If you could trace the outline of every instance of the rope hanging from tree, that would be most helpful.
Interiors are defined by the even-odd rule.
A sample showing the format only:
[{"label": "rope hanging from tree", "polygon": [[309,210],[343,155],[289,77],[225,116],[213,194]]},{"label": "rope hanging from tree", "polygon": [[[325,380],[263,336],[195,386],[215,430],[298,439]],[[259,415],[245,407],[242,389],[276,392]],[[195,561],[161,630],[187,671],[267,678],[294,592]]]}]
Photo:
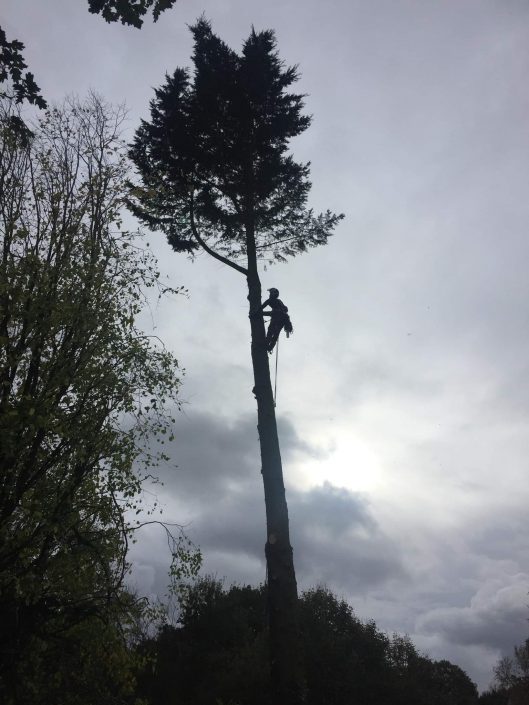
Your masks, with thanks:
[{"label": "rope hanging from tree", "polygon": [[278,360],[279,339],[276,345],[276,352],[275,369],[275,373],[274,392],[274,408],[276,407],[277,385]]}]

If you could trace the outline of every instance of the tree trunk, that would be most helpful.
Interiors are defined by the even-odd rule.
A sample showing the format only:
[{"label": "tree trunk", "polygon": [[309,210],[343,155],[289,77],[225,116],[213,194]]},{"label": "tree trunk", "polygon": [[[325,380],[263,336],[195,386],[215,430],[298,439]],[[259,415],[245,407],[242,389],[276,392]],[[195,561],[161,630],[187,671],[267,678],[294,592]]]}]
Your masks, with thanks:
[{"label": "tree trunk", "polygon": [[[293,552],[290,544],[288,512],[283,476],[268,358],[265,342],[265,328],[262,316],[250,316],[252,337],[251,350],[255,385],[253,391],[257,400],[259,436],[266,509],[267,539],[265,550],[267,569],[267,587],[271,677],[273,705],[297,705],[304,701],[304,693],[297,606],[297,587],[293,559]],[[261,304],[261,286],[256,267],[250,265],[247,278],[251,313],[257,311]]]}]

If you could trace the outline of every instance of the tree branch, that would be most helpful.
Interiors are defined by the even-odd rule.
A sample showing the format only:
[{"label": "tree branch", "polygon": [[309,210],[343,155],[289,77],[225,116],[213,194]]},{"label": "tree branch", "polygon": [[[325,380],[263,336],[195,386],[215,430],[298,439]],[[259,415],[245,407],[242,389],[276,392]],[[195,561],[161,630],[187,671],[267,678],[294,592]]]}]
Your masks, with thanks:
[{"label": "tree branch", "polygon": [[246,276],[248,273],[247,269],[241,266],[212,250],[202,238],[199,233],[194,220],[193,203],[193,199],[191,196],[190,220],[192,232],[195,238],[200,245],[208,254]]}]

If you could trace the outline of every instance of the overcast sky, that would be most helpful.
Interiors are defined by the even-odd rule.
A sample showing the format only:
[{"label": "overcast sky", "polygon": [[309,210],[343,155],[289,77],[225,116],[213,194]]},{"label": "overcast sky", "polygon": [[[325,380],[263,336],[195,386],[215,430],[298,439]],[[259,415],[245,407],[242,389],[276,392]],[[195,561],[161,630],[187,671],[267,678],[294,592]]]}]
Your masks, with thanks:
[{"label": "overcast sky", "polygon": [[[297,160],[312,161],[312,206],[347,214],[329,245],[262,273],[264,287],[276,286],[291,312],[295,336],[279,342],[278,414],[298,582],[302,589],[322,582],[350,601],[359,616],[374,619],[383,630],[405,632],[433,658],[447,658],[463,667],[482,688],[490,682],[493,663],[528,636],[529,544],[528,534],[529,382],[529,4],[524,0],[201,0],[181,0],[154,25],[149,19],[141,31],[107,23],[87,12],[87,0],[3,0],[2,22],[9,35],[26,43],[25,56],[47,100],[94,88],[109,100],[129,105],[131,134],[165,72],[190,64],[191,38],[186,26],[204,11],[216,32],[237,50],[251,29],[275,28],[282,58],[301,67],[300,88],[314,125],[291,145]],[[188,524],[188,534],[203,548],[206,572],[256,584],[264,579],[265,520],[251,371],[245,279],[204,255],[193,264],[168,250],[161,235],[148,235],[165,276],[190,290],[190,298],[160,303],[145,320],[177,355],[186,372],[181,394],[185,404],[170,451],[174,466],[162,469],[164,518]],[[168,559],[162,536],[148,531],[134,551],[137,586],[149,594],[165,592]]]}]

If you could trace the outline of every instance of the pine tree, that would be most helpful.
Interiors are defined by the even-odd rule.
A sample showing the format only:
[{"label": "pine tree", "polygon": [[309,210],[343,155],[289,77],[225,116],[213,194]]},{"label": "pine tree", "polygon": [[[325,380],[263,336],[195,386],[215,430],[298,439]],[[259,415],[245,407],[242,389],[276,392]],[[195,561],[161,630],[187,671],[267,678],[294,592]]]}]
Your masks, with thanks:
[{"label": "pine tree", "polygon": [[201,249],[247,278],[252,343],[251,347],[267,521],[266,548],[272,689],[275,705],[291,705],[302,701],[302,684],[299,676],[297,622],[297,591],[279,444],[262,315],[255,315],[261,308],[261,286],[258,269],[258,260],[280,261],[326,242],[342,216],[327,212],[316,216],[306,203],[310,188],[308,164],[297,163],[288,152],[288,141],[308,128],[311,118],[303,114],[303,96],[288,91],[298,78],[297,67],[286,67],[278,56],[274,31],[251,32],[239,55],[214,34],[208,21],[202,18],[191,28],[194,38],[193,73],[178,67],[156,91],[150,106],[150,121],[142,121],[130,150],[142,183],[132,189],[131,210],[152,229],[164,231],[174,251],[192,254]]}]

